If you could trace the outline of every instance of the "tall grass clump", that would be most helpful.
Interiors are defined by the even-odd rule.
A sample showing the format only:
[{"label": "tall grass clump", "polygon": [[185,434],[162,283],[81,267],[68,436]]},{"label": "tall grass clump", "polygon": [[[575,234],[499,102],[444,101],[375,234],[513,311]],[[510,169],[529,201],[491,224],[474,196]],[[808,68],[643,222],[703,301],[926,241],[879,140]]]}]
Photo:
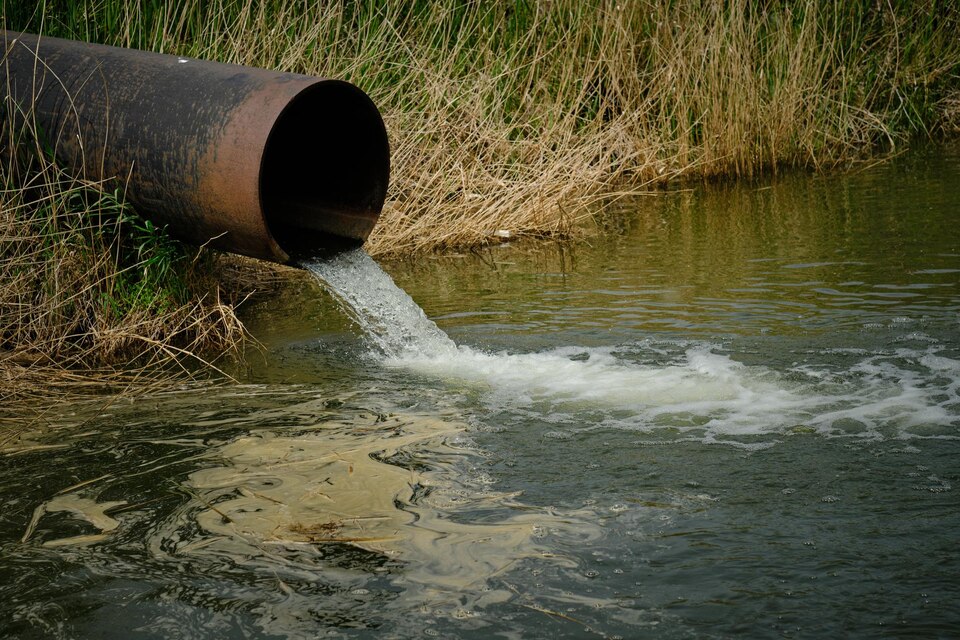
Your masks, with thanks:
[{"label": "tall grass clump", "polygon": [[26,118],[6,118],[0,138],[0,381],[0,415],[21,400],[54,399],[64,391],[145,388],[171,378],[171,369],[187,373],[213,364],[214,354],[235,349],[244,338],[243,330],[230,305],[221,300],[206,257],[194,260],[196,254],[135,213],[123,200],[122,184],[87,182],[64,173],[51,158],[35,126]]}]

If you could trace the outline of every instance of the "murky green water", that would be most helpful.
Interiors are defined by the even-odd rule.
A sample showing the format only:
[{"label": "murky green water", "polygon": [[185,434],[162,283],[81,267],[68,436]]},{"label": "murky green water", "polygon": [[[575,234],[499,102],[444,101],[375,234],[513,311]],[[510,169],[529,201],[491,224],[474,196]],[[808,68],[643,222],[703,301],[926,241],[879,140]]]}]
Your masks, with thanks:
[{"label": "murky green water", "polygon": [[95,402],[48,416],[17,440],[0,439],[0,636],[21,638],[610,637],[634,638],[819,637],[951,637],[960,633],[960,493],[960,150],[918,151],[851,176],[785,177],[763,185],[703,189],[642,198],[582,245],[513,247],[383,266],[456,343],[408,349],[386,356],[355,330],[331,298],[311,283],[250,311],[250,323],[268,348],[234,388],[196,388],[104,407]]}]

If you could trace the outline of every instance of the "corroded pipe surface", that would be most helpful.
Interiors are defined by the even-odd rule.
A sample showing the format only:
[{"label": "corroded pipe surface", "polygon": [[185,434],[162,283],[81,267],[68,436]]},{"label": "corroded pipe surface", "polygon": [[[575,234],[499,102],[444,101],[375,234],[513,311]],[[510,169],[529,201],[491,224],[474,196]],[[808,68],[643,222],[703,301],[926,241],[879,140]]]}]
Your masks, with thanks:
[{"label": "corroded pipe surface", "polygon": [[5,31],[2,35],[3,58],[0,79],[3,84],[5,117],[35,121],[60,163],[73,173],[94,180],[114,178],[126,185],[126,195],[139,212],[188,242],[285,263],[298,255],[364,242],[382,210],[389,174],[389,147],[382,117],[366,93],[346,82]]}]

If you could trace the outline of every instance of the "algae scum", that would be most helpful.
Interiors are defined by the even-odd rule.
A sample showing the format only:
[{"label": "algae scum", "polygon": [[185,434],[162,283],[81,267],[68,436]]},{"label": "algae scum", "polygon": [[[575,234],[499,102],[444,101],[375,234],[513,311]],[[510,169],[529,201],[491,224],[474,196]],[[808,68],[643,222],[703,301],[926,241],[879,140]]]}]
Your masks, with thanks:
[{"label": "algae scum", "polygon": [[2,445],[0,536],[0,636],[21,638],[612,637],[947,637],[960,630],[960,564],[958,560],[960,424],[960,154],[938,148],[847,176],[783,178],[764,185],[701,189],[643,199],[582,246],[513,247],[385,265],[397,284],[362,251],[311,266],[334,296],[313,287],[252,311],[248,321],[269,349],[237,387],[197,388],[122,403],[67,407]]}]

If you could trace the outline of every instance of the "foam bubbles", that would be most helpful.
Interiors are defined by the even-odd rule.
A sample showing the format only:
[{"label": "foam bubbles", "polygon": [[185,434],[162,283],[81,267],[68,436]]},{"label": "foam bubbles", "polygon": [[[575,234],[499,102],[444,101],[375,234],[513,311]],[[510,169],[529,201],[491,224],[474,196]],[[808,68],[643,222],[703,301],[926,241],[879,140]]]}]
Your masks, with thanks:
[{"label": "foam bubbles", "polygon": [[[781,372],[759,365],[747,366],[722,353],[717,345],[693,344],[658,364],[645,343],[628,348],[563,348],[531,354],[488,353],[462,346],[442,357],[411,354],[387,360],[388,364],[457,385],[467,385],[481,390],[485,402],[494,410],[518,412],[559,427],[549,430],[568,439],[578,432],[599,427],[641,430],[670,429],[709,444],[724,444],[752,450],[763,449],[775,443],[769,436],[815,434],[870,439],[903,438],[960,438],[960,362],[938,353],[935,346],[923,351],[900,349],[890,353],[864,354],[858,363],[810,368],[798,365]],[[758,442],[749,436],[767,436]]]},{"label": "foam bubbles", "polygon": [[649,340],[615,347],[563,347],[535,353],[495,353],[456,344],[359,248],[329,261],[306,265],[341,301],[363,331],[384,365],[477,393],[488,410],[509,413],[550,426],[544,436],[567,440],[580,431],[602,428],[674,431],[680,438],[757,450],[776,444],[777,436],[811,434],[851,438],[956,438],[960,432],[960,362],[941,351],[937,344],[879,352],[864,350],[823,351],[818,363],[777,370],[761,365],[743,365],[717,345],[701,342],[659,344]]},{"label": "foam bubbles", "polygon": [[765,370],[752,370],[704,345],[687,349],[678,362],[662,365],[647,365],[623,360],[610,348],[565,348],[530,354],[488,353],[460,346],[453,356],[424,356],[412,355],[391,359],[388,364],[454,383],[481,385],[487,392],[487,400],[499,407],[532,407],[559,415],[599,410],[601,416],[608,418],[630,418],[652,424],[659,422],[702,426],[722,420],[731,431],[757,432],[785,407],[793,407],[803,402],[794,393],[770,381]]}]

